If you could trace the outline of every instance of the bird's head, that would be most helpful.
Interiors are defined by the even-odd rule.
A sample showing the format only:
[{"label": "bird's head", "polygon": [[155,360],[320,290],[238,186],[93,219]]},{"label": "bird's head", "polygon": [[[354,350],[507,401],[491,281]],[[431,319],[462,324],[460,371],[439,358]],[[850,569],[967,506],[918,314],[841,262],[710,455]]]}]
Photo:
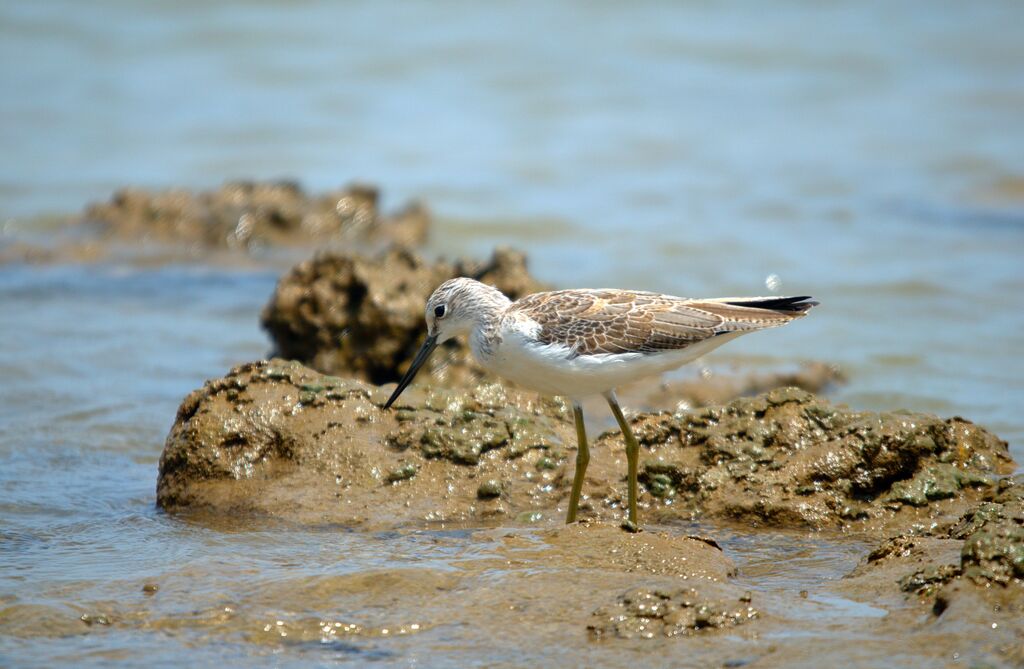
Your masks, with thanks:
[{"label": "bird's head", "polygon": [[460,334],[467,334],[482,324],[495,317],[497,312],[509,304],[509,300],[497,289],[470,278],[462,277],[446,281],[436,288],[427,301],[424,314],[427,327],[427,337],[406,373],[385,405],[388,409],[409,384],[437,346]]}]

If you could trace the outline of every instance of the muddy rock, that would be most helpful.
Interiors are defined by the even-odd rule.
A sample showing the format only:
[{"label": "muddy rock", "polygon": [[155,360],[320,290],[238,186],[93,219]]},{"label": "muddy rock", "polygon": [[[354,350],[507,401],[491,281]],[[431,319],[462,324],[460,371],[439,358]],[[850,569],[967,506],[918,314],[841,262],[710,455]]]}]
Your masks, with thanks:
[{"label": "muddy rock", "polygon": [[728,599],[706,594],[707,586],[697,587],[688,586],[664,588],[635,588],[623,594],[614,606],[599,608],[593,615],[594,620],[587,626],[592,638],[599,639],[610,637],[650,639],[694,634],[702,631],[733,627],[757,618],[759,613],[751,604],[750,595],[742,595]]},{"label": "muddy rock", "polygon": [[[458,276],[469,276],[495,286],[514,299],[544,288],[528,274],[524,255],[508,249],[497,249],[489,262],[460,261],[432,263],[407,250],[392,249],[376,257],[326,253],[298,265],[282,278],[262,315],[262,324],[272,337],[277,355],[296,360],[327,373],[349,375],[378,384],[398,381],[425,338],[424,304],[432,291],[443,281]],[[484,375],[463,344],[453,341],[437,349],[422,375],[431,374],[433,384],[450,385],[457,382],[476,382]]]},{"label": "muddy rock", "polygon": [[[834,406],[806,392],[790,388],[691,412],[640,415],[631,422],[642,449],[640,474],[645,488],[642,502],[673,517],[690,512],[770,526],[841,527],[857,524],[861,528],[905,525],[956,512],[996,483],[996,475],[1013,470],[1006,442],[962,418],[941,419],[927,414],[856,412]],[[596,446],[614,449],[620,438],[616,432],[600,436]]]},{"label": "muddy rock", "polygon": [[379,192],[372,186],[354,185],[320,195],[308,195],[294,181],[275,182],[232,182],[212,191],[196,192],[177,190],[154,192],[138,189],[124,189],[116,192],[109,201],[90,205],[81,217],[82,222],[96,226],[106,235],[121,239],[176,243],[216,248],[224,247],[250,250],[264,246],[316,242],[386,241],[407,244],[420,244],[425,239],[429,225],[429,214],[423,206],[414,203],[389,217],[379,212]]},{"label": "muddy rock", "polygon": [[961,551],[961,567],[963,576],[979,584],[1020,585],[1024,582],[1024,481],[1019,478],[1000,481],[999,492],[990,501],[982,504],[967,514],[950,531],[950,537],[965,539]]},{"label": "muddy rock", "polygon": [[242,366],[187,396],[180,408],[160,461],[158,504],[167,509],[209,509],[221,513],[246,512],[353,525],[396,526],[413,522],[479,519],[507,515],[511,510],[548,509],[556,506],[563,487],[554,481],[565,472],[538,466],[541,461],[563,464],[567,458],[566,438],[572,433],[565,406],[558,402],[514,394],[497,385],[483,385],[470,393],[410,388],[389,412],[381,410],[388,390],[356,380],[324,376],[297,363],[276,359]]},{"label": "muddy rock", "polygon": [[[295,362],[276,359],[241,366],[189,395],[180,408],[160,462],[157,502],[164,508],[269,514],[302,520],[389,527],[435,521],[558,518],[564,512],[574,469],[575,432],[565,404],[496,384],[483,384],[468,392],[414,385],[387,412],[381,409],[392,387],[322,375]],[[1011,466],[1004,442],[966,421],[922,415],[860,413],[837,408],[802,391],[790,388],[691,413],[638,415],[632,423],[643,448],[640,497],[645,523],[701,516],[776,527],[906,528],[940,518],[955,519],[969,504],[994,490],[996,472]],[[625,497],[625,457],[617,431],[596,440],[584,490],[583,516],[619,521]],[[979,543],[975,552],[978,564],[1015,564],[1014,553],[1000,553],[1005,540],[993,527],[992,541]],[[905,491],[923,489],[923,504]]]},{"label": "muddy rock", "polygon": [[736,574],[736,568],[713,541],[694,536],[684,536],[674,533],[650,530],[637,533],[624,531],[618,524],[590,521],[584,521],[570,525],[558,525],[538,531],[528,544],[521,536],[507,537],[503,548],[521,555],[524,548],[540,545],[564,568],[585,569],[598,569],[610,572],[688,579],[699,579],[720,584]]},{"label": "muddy rock", "polygon": [[889,601],[892,608],[908,606],[891,624],[904,625],[900,618],[911,621],[918,633],[967,638],[976,650],[983,649],[992,657],[1007,661],[1006,666],[1019,666],[1024,653],[1020,644],[1020,622],[1024,616],[1024,486],[1019,476],[1004,479],[984,490],[983,500],[951,522],[916,527],[888,539],[868,554],[839,587],[854,596],[880,602]]},{"label": "muddy rock", "polygon": [[[919,564],[898,578],[898,582],[904,592],[930,597],[940,593],[943,585],[963,580],[988,589],[993,586],[1020,588],[1024,583],[1024,484],[1018,476],[1001,480],[984,493],[982,502],[972,507],[952,523],[940,524],[890,538],[869,555],[864,564],[858,568],[862,571],[881,562],[916,557]],[[949,547],[943,559],[935,548],[941,545]]]}]

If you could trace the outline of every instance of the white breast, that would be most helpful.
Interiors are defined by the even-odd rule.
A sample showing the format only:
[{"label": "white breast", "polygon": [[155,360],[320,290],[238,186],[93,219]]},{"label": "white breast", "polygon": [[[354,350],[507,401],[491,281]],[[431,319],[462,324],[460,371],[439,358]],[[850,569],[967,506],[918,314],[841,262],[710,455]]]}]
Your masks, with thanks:
[{"label": "white breast", "polygon": [[735,333],[713,337],[683,349],[656,353],[627,353],[572,356],[572,350],[564,345],[539,343],[521,321],[502,328],[500,342],[489,355],[485,354],[474,337],[470,337],[470,345],[476,358],[486,369],[517,384],[546,394],[575,397],[604,393],[622,385],[677,368],[705,354],[739,335]]}]

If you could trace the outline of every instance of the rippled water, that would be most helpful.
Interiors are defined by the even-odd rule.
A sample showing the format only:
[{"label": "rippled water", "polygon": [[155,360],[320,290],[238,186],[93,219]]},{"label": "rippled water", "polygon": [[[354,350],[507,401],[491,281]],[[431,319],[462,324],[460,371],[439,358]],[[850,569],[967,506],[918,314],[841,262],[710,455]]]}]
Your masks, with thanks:
[{"label": "rippled water", "polygon": [[[437,214],[433,252],[483,254],[498,242],[526,249],[537,276],[560,285],[617,285],[691,295],[764,294],[768,275],[779,275],[781,293],[812,293],[824,306],[793,327],[752,337],[715,354],[715,360],[774,365],[807,358],[838,362],[851,378],[836,399],[870,409],[906,408],[964,415],[1000,433],[1024,463],[1024,274],[1020,258],[1024,243],[1024,47],[1021,3],[775,3],[747,11],[703,3],[535,3],[501,9],[440,1],[396,11],[376,3],[16,2],[0,4],[0,243],[32,230],[37,215],[72,212],[124,185],[210,187],[230,178],[294,176],[314,190],[358,178],[380,183],[391,203],[422,196]],[[372,569],[423,552],[413,538],[396,542],[304,528],[249,528],[239,532],[167,518],[153,509],[157,457],[180,398],[204,380],[268,350],[256,316],[273,288],[275,273],[217,268],[0,267],[0,604],[37,603],[81,615],[74,602],[142,598],[141,583],[159,575],[177,595],[165,615],[190,610],[189,582],[205,605],[245,594],[238,568],[272,581],[276,564],[318,571],[320,551],[346,551],[351,569]],[[221,656],[194,631],[182,642],[166,632],[140,638],[113,631],[105,636],[7,640],[0,649],[25,666],[85,657],[97,666],[143,653],[166,660],[184,642],[202,663]],[[362,649],[339,648],[331,660],[408,660],[383,641]],[[725,547],[754,562],[757,551],[738,535]],[[769,558],[794,566],[796,539]],[[822,543],[810,553],[833,557],[844,549]],[[254,651],[240,641],[229,653],[248,658]],[[830,557],[834,577],[852,562]]]}]

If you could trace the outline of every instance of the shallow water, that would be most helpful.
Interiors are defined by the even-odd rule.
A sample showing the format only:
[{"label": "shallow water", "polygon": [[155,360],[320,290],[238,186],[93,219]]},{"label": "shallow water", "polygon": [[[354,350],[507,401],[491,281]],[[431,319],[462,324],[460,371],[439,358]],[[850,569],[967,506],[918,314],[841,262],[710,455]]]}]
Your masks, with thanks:
[{"label": "shallow water", "polygon": [[[1018,126],[1024,115],[1024,10],[1019,3],[786,3],[752,14],[714,5],[672,3],[524,5],[502,10],[438,2],[397,15],[379,4],[147,3],[6,2],[0,8],[0,244],[34,229],[38,214],[72,212],[124,185],[209,187],[229,178],[290,176],[317,190],[356,178],[380,182],[391,202],[423,196],[440,219],[431,244],[435,253],[485,253],[498,242],[526,249],[537,276],[560,285],[618,285],[692,295],[765,294],[768,275],[779,275],[781,293],[813,293],[824,305],[799,324],[729,345],[713,361],[772,365],[813,358],[839,363],[851,379],[834,397],[864,409],[906,408],[967,416],[1007,438],[1018,462],[1024,462],[1024,270],[1024,142]],[[453,630],[432,630],[428,643],[415,647],[384,638],[305,645],[210,634],[202,619],[281,580],[420,565],[443,572],[487,552],[473,533],[358,535],[336,528],[220,524],[168,517],[153,508],[157,458],[179,401],[202,381],[268,351],[256,317],[275,284],[276,272],[210,267],[0,267],[0,609],[13,604],[52,607],[55,627],[2,640],[5,665],[173,663],[184,646],[195,664],[336,662],[465,666],[489,657]],[[827,621],[877,614],[873,607],[836,598],[825,582],[850,570],[864,546],[820,538],[713,530],[753,588],[769,599],[794,588],[807,589],[808,635],[836,634]],[[102,601],[158,620],[191,619],[180,628],[109,629],[83,636],[79,617]],[[520,659],[549,663],[560,656],[550,649]],[[150,579],[161,584],[156,598],[141,592]],[[339,613],[314,606],[310,616]]]}]

